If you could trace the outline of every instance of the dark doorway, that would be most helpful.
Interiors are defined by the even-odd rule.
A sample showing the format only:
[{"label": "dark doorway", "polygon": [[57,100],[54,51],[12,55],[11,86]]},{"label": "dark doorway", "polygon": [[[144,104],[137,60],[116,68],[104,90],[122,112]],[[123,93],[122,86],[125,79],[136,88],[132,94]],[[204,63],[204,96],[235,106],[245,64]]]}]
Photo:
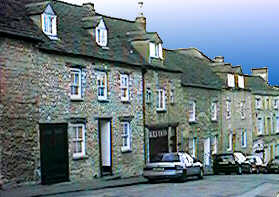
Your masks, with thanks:
[{"label": "dark doorway", "polygon": [[155,155],[156,155],[159,153],[164,153],[169,152],[168,135],[168,127],[164,128],[156,129],[150,129],[149,132],[149,147],[150,161],[152,161]]},{"label": "dark doorway", "polygon": [[112,143],[111,124],[111,120],[109,119],[100,119],[99,122],[99,132],[100,150],[100,160],[101,172],[101,176],[112,175]]},{"label": "dark doorway", "polygon": [[41,174],[42,184],[49,184],[67,181],[69,181],[69,171],[68,148],[67,125],[68,124],[40,124],[40,143],[41,165]]}]

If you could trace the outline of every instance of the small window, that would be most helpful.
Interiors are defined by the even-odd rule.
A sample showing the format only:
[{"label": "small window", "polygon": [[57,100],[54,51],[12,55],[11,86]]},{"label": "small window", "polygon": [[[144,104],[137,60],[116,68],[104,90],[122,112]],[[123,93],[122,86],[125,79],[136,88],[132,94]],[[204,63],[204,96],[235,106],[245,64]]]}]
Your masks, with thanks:
[{"label": "small window", "polygon": [[257,127],[258,135],[262,135],[263,133],[263,125],[264,123],[262,118],[260,116],[257,121]]},{"label": "small window", "polygon": [[152,93],[150,88],[147,88],[146,93],[146,103],[149,103],[147,104],[151,103],[151,99]]},{"label": "small window", "polygon": [[71,86],[70,84],[71,90],[71,99],[81,99],[81,69],[77,69],[73,68],[71,70]]},{"label": "small window", "polygon": [[121,149],[122,152],[131,151],[131,132],[130,123],[128,122],[122,122],[122,139],[123,141]]},{"label": "small window", "polygon": [[246,129],[242,129],[241,134],[241,145],[244,149],[247,145],[247,130]]},{"label": "small window", "polygon": [[173,104],[174,104],[174,89],[171,89],[170,92],[170,103]]},{"label": "small window", "polygon": [[274,109],[278,109],[278,99],[274,99],[274,104],[273,102],[274,106],[273,104],[274,108]]},{"label": "small window", "polygon": [[233,74],[228,74],[227,77],[228,87],[235,87],[235,83],[234,76]]},{"label": "small window", "polygon": [[161,59],[163,58],[163,54],[162,45],[161,43],[157,44],[157,43],[150,42],[150,57],[157,58],[161,58]]},{"label": "small window", "polygon": [[56,23],[57,18],[50,5],[49,4],[42,15],[41,14],[42,28],[43,32],[51,39],[55,39],[57,36],[57,27]]},{"label": "small window", "polygon": [[238,87],[244,89],[244,76],[238,76]]},{"label": "small window", "polygon": [[228,151],[232,151],[233,147],[233,133],[230,131],[228,138],[228,148],[227,149]]},{"label": "small window", "polygon": [[265,109],[270,109],[270,100],[271,99],[267,98],[266,98],[265,102],[266,100],[265,105]]},{"label": "small window", "polygon": [[72,124],[73,134],[73,157],[76,158],[85,156],[85,125],[83,124]]},{"label": "small window", "polygon": [[193,138],[192,143],[192,157],[194,157],[195,159],[196,155],[196,140],[197,142],[196,138]]},{"label": "small window", "polygon": [[161,89],[157,90],[157,111],[162,111],[166,110],[165,99],[165,91],[164,89]]},{"label": "small window", "polygon": [[129,101],[129,75],[127,74],[121,74],[120,78],[121,78],[120,86],[121,90],[121,101]]},{"label": "small window", "polygon": [[217,119],[217,102],[212,102],[211,107],[211,119],[212,121],[216,121]]},{"label": "small window", "polygon": [[103,20],[101,20],[99,24],[96,28],[96,42],[98,45],[103,47],[107,46],[107,40],[108,36],[107,33],[108,35],[107,29]]},{"label": "small window", "polygon": [[255,102],[256,107],[255,105],[256,109],[261,109],[262,103],[261,98],[257,97],[255,101]]},{"label": "small window", "polygon": [[228,100],[226,102],[226,118],[229,119],[231,118],[231,102],[232,101]]},{"label": "small window", "polygon": [[240,103],[240,107],[241,119],[245,119],[245,101],[241,101]]},{"label": "small window", "polygon": [[107,98],[107,73],[105,72],[99,72],[97,75],[97,86],[98,96],[98,100],[106,100]]},{"label": "small window", "polygon": [[189,104],[189,122],[194,122],[196,120],[195,117],[196,113],[195,115],[196,109],[196,103],[193,101],[192,100]]}]

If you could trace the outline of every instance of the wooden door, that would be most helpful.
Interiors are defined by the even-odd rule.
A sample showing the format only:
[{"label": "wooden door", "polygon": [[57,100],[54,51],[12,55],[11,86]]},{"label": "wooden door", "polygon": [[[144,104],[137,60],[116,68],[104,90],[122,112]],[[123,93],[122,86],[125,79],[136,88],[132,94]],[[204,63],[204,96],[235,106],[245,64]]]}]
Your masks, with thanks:
[{"label": "wooden door", "polygon": [[67,181],[69,181],[69,168],[68,149],[67,128],[67,124],[40,124],[40,144],[41,166],[41,178],[42,184],[49,184]]}]

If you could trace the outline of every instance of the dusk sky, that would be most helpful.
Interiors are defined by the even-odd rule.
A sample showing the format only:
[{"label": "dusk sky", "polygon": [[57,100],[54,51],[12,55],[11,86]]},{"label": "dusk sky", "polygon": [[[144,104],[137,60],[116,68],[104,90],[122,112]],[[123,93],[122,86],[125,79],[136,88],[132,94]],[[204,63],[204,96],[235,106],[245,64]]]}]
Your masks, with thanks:
[{"label": "dusk sky", "polygon": [[[267,66],[269,69],[269,82],[274,85],[279,85],[279,62],[278,58],[279,50],[279,0],[181,0],[144,0],[144,14],[147,19],[147,31],[158,32],[164,43],[164,47],[170,49],[196,47],[212,59],[215,56],[224,56],[226,62],[236,65],[242,65],[243,71],[249,74],[252,67],[260,67]],[[137,0],[90,0],[95,4],[95,8],[98,13],[131,20],[134,20],[137,15]],[[69,2],[79,4],[83,2],[88,2],[88,0],[63,0]]]}]

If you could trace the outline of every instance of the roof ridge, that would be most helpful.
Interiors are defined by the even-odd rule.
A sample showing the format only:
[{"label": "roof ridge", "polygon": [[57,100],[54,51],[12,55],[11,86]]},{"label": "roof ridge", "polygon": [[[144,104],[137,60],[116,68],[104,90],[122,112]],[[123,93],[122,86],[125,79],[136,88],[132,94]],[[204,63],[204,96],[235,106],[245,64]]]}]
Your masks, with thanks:
[{"label": "roof ridge", "polygon": [[116,17],[109,16],[102,14],[101,14],[97,12],[96,11],[96,15],[100,15],[100,16],[108,18],[122,21],[131,23],[135,23],[135,21],[130,20]]}]

